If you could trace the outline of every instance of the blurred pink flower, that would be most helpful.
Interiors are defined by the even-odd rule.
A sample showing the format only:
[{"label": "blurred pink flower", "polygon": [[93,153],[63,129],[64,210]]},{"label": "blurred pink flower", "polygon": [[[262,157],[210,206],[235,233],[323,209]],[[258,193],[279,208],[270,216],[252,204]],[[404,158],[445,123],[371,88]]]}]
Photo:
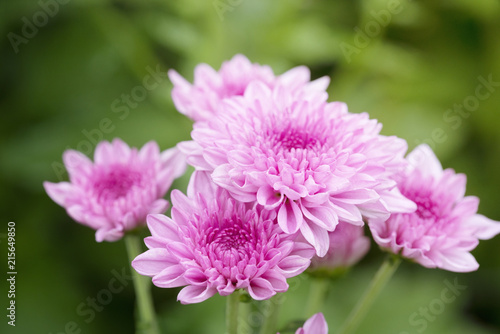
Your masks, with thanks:
[{"label": "blurred pink flower", "polygon": [[112,143],[104,141],[98,144],[95,151],[94,163],[83,154],[77,151],[69,150],[65,151],[63,155],[64,163],[69,175],[70,181],[57,183],[44,182],[44,187],[48,195],[58,204],[66,208],[68,214],[76,221],[95,229],[97,241],[115,241],[121,238],[127,230],[131,230],[146,223],[146,216],[150,213],[163,213],[168,207],[168,202],[162,198],[168,190],[174,179],[182,175],[186,168],[185,158],[176,147],[160,153],[157,143],[153,141],[147,143],[139,152],[119,139],[114,139]]},{"label": "blurred pink flower", "polygon": [[185,286],[178,295],[178,300],[184,304],[201,302],[218,293],[223,296],[229,295],[237,289],[246,289],[253,299],[260,300],[267,299],[279,292],[284,292],[289,288],[286,279],[300,274],[309,266],[314,250],[307,244],[294,241],[291,236],[283,235],[275,223],[272,213],[252,209],[230,197],[226,191],[214,185],[204,172],[195,172],[192,177],[187,196],[175,189],[171,194],[173,206],[171,219],[163,215],[149,215],[147,220],[152,236],[144,239],[149,250],[138,256],[132,263],[133,268],[140,274],[153,277],[153,284],[165,288]]},{"label": "blurred pink flower", "polygon": [[462,174],[457,174],[451,169],[443,170],[440,163],[429,146],[422,144],[406,157],[410,164],[404,173],[398,176],[398,187],[403,194],[417,204],[417,212],[404,214],[394,214],[388,220],[378,219],[369,220],[369,226],[375,240],[382,248],[412,260],[427,268],[439,268],[456,272],[467,272],[477,270],[479,265],[475,259],[470,253],[478,244],[478,239],[489,239],[500,233],[500,223],[491,220],[477,213],[479,199],[474,196],[464,196],[466,188],[466,176]]},{"label": "blurred pink flower", "polygon": [[369,250],[370,246],[370,239],[364,235],[364,227],[342,222],[340,222],[334,231],[329,233],[330,248],[325,256],[323,257],[314,256],[311,261],[312,262],[310,268],[314,270],[321,268],[331,271],[338,269],[343,269],[351,267],[364,257]]},{"label": "blurred pink flower", "polygon": [[328,334],[328,325],[322,313],[317,313],[312,316],[305,322],[303,327],[297,329],[296,333],[294,334]]},{"label": "blurred pink flower", "polygon": [[319,256],[324,256],[329,248],[328,232],[333,231],[339,221],[363,225],[362,215],[369,218],[379,217],[386,218],[393,212],[412,212],[416,205],[401,195],[391,177],[406,166],[404,157],[407,147],[406,141],[396,137],[380,136],[381,124],[368,118],[368,113],[352,114],[347,111],[347,106],[341,102],[327,103],[314,92],[307,93],[292,91],[285,87],[271,89],[262,83],[253,81],[245,91],[244,96],[224,101],[217,116],[200,123],[195,123],[192,135],[194,142],[183,142],[177,146],[188,155],[188,162],[197,169],[210,172],[215,183],[228,190],[235,199],[244,202],[257,202],[266,209],[277,212],[278,224],[285,233],[292,234],[300,231],[306,240],[315,247]]},{"label": "blurred pink flower", "polygon": [[176,107],[181,113],[196,121],[206,120],[218,112],[222,100],[236,96],[243,95],[250,82],[257,80],[270,87],[282,85],[292,90],[306,86],[313,90],[324,91],[328,85],[330,78],[324,77],[310,83],[310,72],[308,68],[303,66],[294,68],[276,77],[270,67],[252,63],[243,55],[237,54],[229,61],[224,62],[218,72],[206,64],[201,64],[196,67],[194,73],[194,85],[188,82],[174,70],[170,70],[168,74],[174,85],[172,97]]}]

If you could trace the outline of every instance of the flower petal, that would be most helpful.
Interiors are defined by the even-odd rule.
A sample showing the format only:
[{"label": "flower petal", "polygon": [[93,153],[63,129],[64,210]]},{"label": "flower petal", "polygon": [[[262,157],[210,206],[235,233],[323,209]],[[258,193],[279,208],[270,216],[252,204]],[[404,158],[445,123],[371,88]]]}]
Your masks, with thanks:
[{"label": "flower petal", "polygon": [[150,231],[153,237],[158,237],[172,241],[181,241],[179,234],[179,230],[177,224],[169,218],[163,215],[159,214],[151,214],[147,216],[147,224]]},{"label": "flower petal", "polygon": [[116,241],[122,238],[124,234],[123,228],[119,227],[116,227],[106,226],[101,228],[100,228],[96,231],[95,238],[96,236],[96,241],[99,242],[105,241],[112,242]]},{"label": "flower petal", "polygon": [[188,283],[184,276],[186,270],[182,266],[178,264],[168,266],[159,273],[154,276],[152,280],[153,284],[158,287],[163,288],[170,288],[184,286]]},{"label": "flower petal", "polygon": [[199,303],[211,297],[215,294],[217,290],[208,286],[200,286],[190,285],[183,288],[179,293],[177,299],[179,301],[183,304]]},{"label": "flower petal", "polygon": [[172,259],[167,249],[161,248],[154,248],[156,249],[151,249],[137,256],[132,262],[132,266],[139,274],[147,276],[154,276],[158,274],[163,271],[163,270],[176,264]]},{"label": "flower petal", "polygon": [[74,192],[74,188],[72,184],[68,182],[62,182],[56,183],[48,182],[44,182],[43,185],[47,193],[52,200],[61,206],[67,206],[69,199],[73,197]]},{"label": "flower petal", "polygon": [[278,223],[281,228],[285,233],[290,234],[296,233],[303,224],[304,219],[299,207],[294,201],[290,200],[286,200],[280,207],[278,214]]},{"label": "flower petal", "polygon": [[422,172],[423,176],[430,176],[438,178],[442,175],[443,171],[441,164],[432,150],[427,144],[419,144],[412,152],[408,154],[407,159],[409,163],[409,170],[411,171],[417,169]]},{"label": "flower petal", "polygon": [[297,255],[291,255],[281,260],[278,264],[278,266],[285,277],[288,278],[293,277],[298,275],[304,271],[308,268],[310,264],[310,260],[301,256]]},{"label": "flower petal", "polygon": [[251,297],[256,300],[263,300],[271,298],[272,296],[276,294],[276,292],[273,288],[272,284],[267,280],[262,278],[255,278],[251,280],[250,279],[250,283],[248,287],[248,291]]},{"label": "flower petal", "polygon": [[306,221],[301,225],[300,230],[305,239],[316,249],[317,256],[322,257],[326,254],[329,248],[329,242],[328,231],[320,227],[314,223]]},{"label": "flower petal", "polygon": [[490,239],[500,233],[500,222],[492,220],[480,214],[476,214],[466,220],[466,224],[475,230],[473,233],[476,238],[485,240]]},{"label": "flower petal", "polygon": [[310,318],[306,321],[303,327],[305,333],[310,334],[328,334],[328,326],[326,321],[322,313],[316,313]]}]

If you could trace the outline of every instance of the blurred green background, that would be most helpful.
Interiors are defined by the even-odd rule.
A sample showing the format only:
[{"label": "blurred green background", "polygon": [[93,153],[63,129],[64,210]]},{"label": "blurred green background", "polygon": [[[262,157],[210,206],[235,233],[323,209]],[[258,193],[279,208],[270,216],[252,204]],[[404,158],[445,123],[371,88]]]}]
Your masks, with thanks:
[{"label": "blurred green background", "polygon": [[[93,231],[74,222],[44,193],[42,182],[68,179],[61,167],[61,153],[70,147],[92,154],[97,140],[119,137],[135,147],[156,139],[163,150],[189,138],[191,122],[175,111],[170,95],[172,86],[165,74],[172,67],[192,81],[194,66],[203,61],[218,69],[222,62],[241,52],[255,62],[271,65],[278,74],[298,65],[308,65],[314,78],[330,75],[329,99],[347,102],[352,112],[367,111],[384,124],[383,134],[404,137],[412,148],[422,141],[430,142],[444,166],[468,174],[468,193],[481,197],[480,213],[500,221],[499,193],[500,117],[500,6],[498,0],[420,1],[215,0],[160,1],[118,0],[76,0],[4,1],[0,4],[0,104],[1,208],[0,253],[7,254],[5,236],[9,220],[17,223],[17,327],[7,326],[5,314],[1,313],[0,333],[133,333],[134,294],[130,281],[124,280],[123,288],[92,313],[87,303],[93,298],[103,297],[110,281],[128,265],[123,242],[96,244]],[[481,242],[474,253],[482,267],[475,273],[459,274],[427,269],[405,262],[382,293],[358,332],[392,334],[435,333],[500,333],[500,238]],[[224,299],[217,296],[202,304],[183,306],[175,302],[177,289],[154,289],[154,298],[165,333],[223,333]],[[344,278],[338,281],[328,296],[324,312],[332,333],[337,329],[383,259],[383,254],[374,246],[368,256]],[[304,319],[303,301],[308,293],[309,279],[293,279],[294,292],[287,294],[280,324],[295,319]],[[466,286],[452,303],[439,303],[446,281]],[[153,71],[158,85],[151,90],[143,89],[143,79]],[[6,279],[1,279],[1,309],[5,311],[8,301]],[[186,177],[175,182],[175,187],[185,190]],[[254,313],[252,322],[259,323],[259,313]],[[420,312],[425,308],[431,308],[426,317]],[[6,265],[6,255],[0,256]]]}]

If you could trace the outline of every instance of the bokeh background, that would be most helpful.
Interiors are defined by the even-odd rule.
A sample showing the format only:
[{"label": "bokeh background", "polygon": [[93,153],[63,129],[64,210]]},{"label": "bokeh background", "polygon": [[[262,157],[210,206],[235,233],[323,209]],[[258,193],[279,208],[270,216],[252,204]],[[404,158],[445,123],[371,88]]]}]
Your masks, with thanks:
[{"label": "bokeh background", "polygon": [[[131,282],[124,279],[123,289],[91,313],[88,302],[106,288],[117,272],[129,271],[123,242],[96,244],[93,231],[74,222],[44,192],[41,182],[67,180],[67,175],[61,167],[61,153],[70,147],[92,154],[97,140],[119,137],[135,147],[156,139],[163,150],[189,138],[191,122],[175,111],[170,95],[172,85],[164,74],[172,67],[192,81],[194,66],[202,61],[218,69],[222,62],[241,52],[255,62],[271,65],[277,75],[297,65],[308,65],[314,78],[330,75],[329,99],[347,102],[351,112],[367,111],[384,124],[383,134],[400,136],[408,141],[410,149],[424,141],[431,144],[444,165],[468,175],[467,194],[481,197],[480,213],[500,221],[500,155],[500,112],[500,4],[497,0],[455,1],[409,0],[337,1],[299,0],[150,0],[72,0],[2,1],[0,5],[0,138],[1,212],[0,242],[2,270],[6,276],[6,222],[17,222],[17,320],[15,329],[6,325],[7,287],[5,279],[1,279],[1,333],[134,333],[134,296]],[[405,334],[412,333],[500,333],[500,238],[481,242],[473,253],[481,265],[477,273],[459,274],[427,269],[404,262],[378,299],[357,333]],[[178,289],[154,289],[154,297],[164,333],[223,333],[224,299],[217,296],[199,305],[180,306],[175,300]],[[332,334],[336,331],[384,257],[374,245],[366,258],[345,277],[333,285],[324,310]],[[279,324],[306,318],[303,309],[310,281],[306,278],[292,280],[294,291],[288,294]],[[462,285],[453,302],[439,303],[446,281]],[[158,85],[150,90],[143,88],[143,79],[153,71]],[[188,179],[184,177],[173,185],[184,190]],[[257,312],[250,321],[260,321]]]}]

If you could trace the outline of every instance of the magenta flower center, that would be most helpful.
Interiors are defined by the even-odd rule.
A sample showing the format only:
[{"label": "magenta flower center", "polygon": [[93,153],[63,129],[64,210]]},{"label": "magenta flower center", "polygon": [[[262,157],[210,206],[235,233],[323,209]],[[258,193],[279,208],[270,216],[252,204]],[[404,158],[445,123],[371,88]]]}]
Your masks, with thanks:
[{"label": "magenta flower center", "polygon": [[99,170],[93,184],[93,190],[98,197],[102,200],[114,200],[123,197],[125,197],[133,186],[141,184],[142,180],[141,174],[133,170],[128,166],[114,165],[105,169]]},{"label": "magenta flower center", "polygon": [[196,217],[198,227],[191,235],[192,247],[197,250],[194,253],[198,263],[206,269],[212,268],[216,268],[218,272],[230,280],[234,280],[235,272],[230,272],[228,268],[236,267],[241,269],[251,263],[256,264],[262,261],[266,261],[265,255],[268,250],[274,247],[279,240],[277,236],[269,236],[272,226],[272,221],[258,221],[259,219],[254,213],[245,213],[243,207],[235,212],[230,213],[222,209],[221,211],[210,213]]},{"label": "magenta flower center", "polygon": [[293,127],[288,127],[282,131],[272,134],[269,139],[274,145],[276,147],[289,151],[293,149],[312,149],[322,144],[319,141],[316,137],[305,131],[292,128]]},{"label": "magenta flower center", "polygon": [[440,211],[438,206],[433,200],[428,197],[422,196],[415,196],[414,198],[410,198],[417,204],[417,208],[416,213],[419,217],[424,219],[435,218],[439,218],[440,216]]},{"label": "magenta flower center", "polygon": [[239,228],[234,227],[230,227],[222,230],[217,229],[213,230],[215,235],[213,239],[213,243],[222,251],[234,249],[238,250],[243,248],[244,250],[246,244],[251,241],[251,237],[247,231]]},{"label": "magenta flower center", "polygon": [[238,216],[231,219],[225,217],[219,226],[208,227],[205,233],[204,248],[206,248],[206,252],[212,260],[220,260],[226,265],[234,265],[239,261],[245,259],[252,255],[254,249],[258,242],[255,237],[252,224],[245,224]]}]

